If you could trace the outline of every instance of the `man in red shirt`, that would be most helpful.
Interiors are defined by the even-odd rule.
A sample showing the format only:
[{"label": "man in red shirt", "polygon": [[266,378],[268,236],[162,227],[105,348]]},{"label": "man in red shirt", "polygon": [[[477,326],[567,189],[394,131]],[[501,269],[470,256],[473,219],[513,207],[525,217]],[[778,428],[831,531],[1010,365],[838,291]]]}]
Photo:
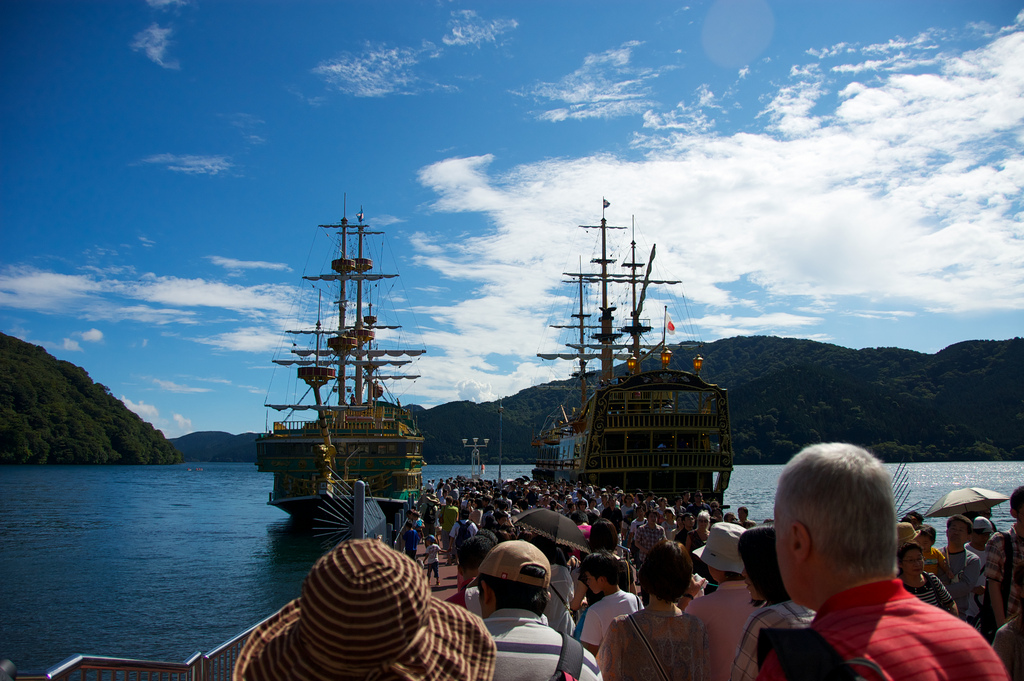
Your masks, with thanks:
[{"label": "man in red shirt", "polygon": [[[831,645],[847,667],[864,678],[909,681],[969,679],[973,681],[1005,681],[1008,677],[1005,668],[986,641],[969,625],[908,593],[895,577],[896,523],[891,477],[880,461],[867,451],[853,445],[834,443],[808,446],[788,463],[779,480],[775,503],[775,522],[778,559],[783,581],[793,601],[817,612],[811,627]],[[758,681],[787,679],[773,650],[762,665]]]}]

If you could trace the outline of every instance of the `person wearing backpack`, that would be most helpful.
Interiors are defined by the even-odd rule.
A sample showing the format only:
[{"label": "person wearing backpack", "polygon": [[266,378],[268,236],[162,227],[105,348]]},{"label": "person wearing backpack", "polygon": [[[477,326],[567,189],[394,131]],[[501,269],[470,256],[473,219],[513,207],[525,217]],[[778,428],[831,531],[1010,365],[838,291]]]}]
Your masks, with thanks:
[{"label": "person wearing backpack", "polygon": [[473,522],[469,520],[469,511],[465,509],[460,511],[460,518],[453,526],[449,534],[450,538],[449,558],[457,563],[457,559],[458,551],[467,540],[476,535],[478,528]]},{"label": "person wearing backpack", "polygon": [[1000,627],[1010,618],[1021,611],[1021,602],[1022,594],[1020,588],[1012,583],[1012,579],[1007,579],[1017,565],[1024,564],[1024,486],[1019,486],[1010,495],[1010,513],[1015,521],[1009,531],[996,533],[991,536],[986,546],[987,561],[985,569],[988,597],[987,602],[991,607],[996,628]]},{"label": "person wearing backpack", "polygon": [[523,681],[554,680],[600,681],[602,677],[596,660],[579,642],[562,632],[555,631],[541,619],[548,602],[551,569],[549,561],[538,548],[525,541],[513,540],[500,543],[489,552],[479,568],[479,593],[484,625],[491,634],[497,647],[494,681]]},{"label": "person wearing backpack", "polygon": [[880,460],[863,448],[839,442],[808,446],[788,462],[779,478],[775,502],[776,545],[781,576],[792,601],[817,612],[809,629],[762,629],[759,640],[760,681],[811,680],[830,678],[898,679],[904,681],[969,678],[973,681],[1007,681],[1004,664],[978,632],[961,620],[926,603],[907,591],[895,576],[896,517],[891,475]]},{"label": "person wearing backpack", "polygon": [[420,516],[423,523],[423,531],[424,537],[435,534],[438,514],[438,507],[439,499],[431,492],[427,492],[422,498],[419,507]]}]

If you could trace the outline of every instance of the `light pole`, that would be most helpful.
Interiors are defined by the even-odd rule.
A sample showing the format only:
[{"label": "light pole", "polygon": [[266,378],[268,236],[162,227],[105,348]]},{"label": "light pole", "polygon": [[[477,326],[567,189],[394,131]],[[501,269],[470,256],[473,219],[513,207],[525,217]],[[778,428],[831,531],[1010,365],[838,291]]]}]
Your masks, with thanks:
[{"label": "light pole", "polygon": [[481,467],[480,454],[479,450],[481,447],[486,448],[490,438],[485,438],[482,445],[478,444],[478,438],[472,438],[472,444],[468,444],[468,440],[464,438],[462,440],[464,447],[471,448],[471,478],[476,481],[480,480],[481,474]]},{"label": "light pole", "polygon": [[502,451],[503,439],[502,435],[503,417],[503,411],[502,400],[499,398],[499,407],[498,411],[499,415],[499,468],[498,472],[499,484],[499,490],[503,484],[502,469]]}]

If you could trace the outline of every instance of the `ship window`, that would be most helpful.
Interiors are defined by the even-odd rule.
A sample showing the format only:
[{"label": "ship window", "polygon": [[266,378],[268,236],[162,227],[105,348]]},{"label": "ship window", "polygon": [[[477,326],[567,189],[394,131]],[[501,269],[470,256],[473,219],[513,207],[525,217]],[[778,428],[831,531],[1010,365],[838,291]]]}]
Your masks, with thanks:
[{"label": "ship window", "polygon": [[603,451],[607,453],[617,453],[625,451],[625,435],[622,433],[606,433],[604,437]]},{"label": "ship window", "polygon": [[686,472],[678,471],[676,479],[677,489],[682,490],[688,490],[692,491],[698,489],[699,483],[698,474],[695,472]]},{"label": "ship window", "polygon": [[627,436],[626,447],[629,452],[646,452],[651,450],[651,436],[647,433],[632,433]]},{"label": "ship window", "polygon": [[632,491],[638,489],[646,490],[650,489],[650,474],[646,471],[627,471],[625,477],[625,482],[624,489]]},{"label": "ship window", "polygon": [[652,472],[652,490],[656,492],[662,491],[662,492],[675,490],[676,488],[673,481],[674,475],[673,471],[669,470],[660,470]]}]

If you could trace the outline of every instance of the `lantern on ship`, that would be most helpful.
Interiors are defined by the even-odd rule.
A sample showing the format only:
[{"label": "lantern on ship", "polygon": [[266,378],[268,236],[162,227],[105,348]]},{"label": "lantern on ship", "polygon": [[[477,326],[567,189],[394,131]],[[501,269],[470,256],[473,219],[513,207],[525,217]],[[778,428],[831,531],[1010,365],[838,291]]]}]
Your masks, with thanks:
[{"label": "lantern on ship", "polygon": [[667,348],[662,350],[660,357],[661,363],[663,369],[668,369],[673,354],[672,351]]},{"label": "lantern on ship", "polygon": [[704,361],[702,356],[698,354],[698,355],[694,357],[693,361],[693,365],[695,374],[699,376]]},{"label": "lantern on ship", "polygon": [[627,367],[631,375],[632,374],[636,374],[639,363],[635,357],[631,356],[627,360]]}]

